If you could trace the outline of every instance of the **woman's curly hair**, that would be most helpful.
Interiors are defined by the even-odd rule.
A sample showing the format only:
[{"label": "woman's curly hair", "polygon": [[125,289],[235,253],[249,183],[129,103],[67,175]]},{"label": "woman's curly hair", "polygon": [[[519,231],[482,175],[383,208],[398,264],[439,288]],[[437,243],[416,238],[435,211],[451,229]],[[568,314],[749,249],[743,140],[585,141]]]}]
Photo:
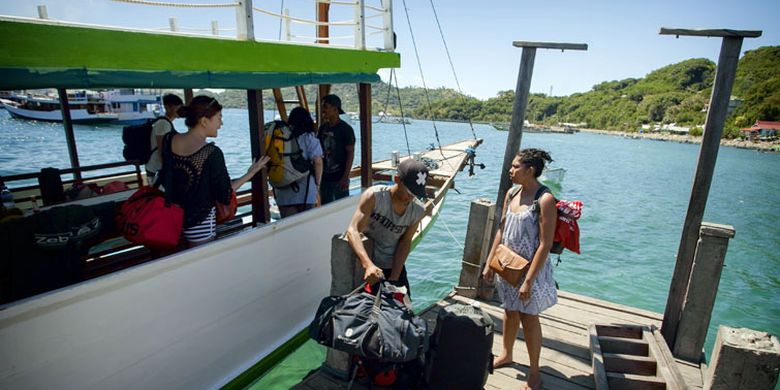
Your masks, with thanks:
[{"label": "woman's curly hair", "polygon": [[543,150],[534,148],[521,149],[517,154],[518,159],[519,158],[521,163],[535,168],[534,176],[538,178],[541,174],[544,168],[546,163],[549,163],[553,161],[549,153]]}]

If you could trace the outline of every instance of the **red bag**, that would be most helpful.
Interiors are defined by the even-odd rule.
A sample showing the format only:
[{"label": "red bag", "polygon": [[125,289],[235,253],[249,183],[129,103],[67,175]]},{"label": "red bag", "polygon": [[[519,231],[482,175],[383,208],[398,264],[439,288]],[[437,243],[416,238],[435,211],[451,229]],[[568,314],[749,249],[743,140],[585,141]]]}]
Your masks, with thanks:
[{"label": "red bag", "polygon": [[225,205],[220,202],[219,201],[215,202],[216,212],[216,223],[221,224],[235,217],[237,209],[237,197],[235,191],[231,191],[231,197],[228,205]]},{"label": "red bag", "polygon": [[184,213],[181,207],[173,203],[167,204],[163,192],[153,187],[143,186],[124,202],[120,207],[115,220],[120,231],[128,241],[145,246],[152,249],[167,250],[175,248],[179,241],[183,224]]},{"label": "red bag", "polygon": [[[577,219],[581,216],[582,202],[577,200],[573,201],[562,200],[558,200],[556,206],[558,211],[558,215],[555,232],[554,244],[560,246],[560,250],[564,249],[568,249],[580,255],[579,237],[580,233]],[[553,253],[561,253],[550,250]]]}]

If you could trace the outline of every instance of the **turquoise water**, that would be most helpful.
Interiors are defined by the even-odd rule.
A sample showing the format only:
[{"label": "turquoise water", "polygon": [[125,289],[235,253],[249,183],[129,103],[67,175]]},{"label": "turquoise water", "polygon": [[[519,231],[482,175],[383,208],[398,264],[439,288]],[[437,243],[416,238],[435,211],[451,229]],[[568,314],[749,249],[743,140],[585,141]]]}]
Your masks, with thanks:
[{"label": "turquoise water", "polygon": [[[644,309],[663,313],[699,149],[698,145],[682,144],[581,133],[575,135],[529,134],[523,135],[522,146],[547,149],[555,160],[554,165],[567,169],[559,194],[561,198],[582,200],[585,205],[580,223],[582,255],[567,253],[554,272],[561,289]],[[780,212],[776,208],[780,203],[780,155],[723,147],[719,154],[704,221],[732,225],[737,235],[730,242],[706,345],[709,357],[718,325],[744,327],[780,334],[780,227]],[[439,219],[408,259],[408,269],[417,308],[423,308],[447,294],[458,281],[462,251],[471,200],[482,197],[495,200],[507,133],[485,125],[475,125],[476,135],[486,140],[477,152],[477,159],[488,167],[469,178],[464,171],[456,178],[456,191],[450,191]],[[0,111],[0,175],[36,171],[44,166],[68,166],[67,149],[61,125],[14,120]],[[121,160],[121,128],[109,126],[75,126],[82,166]],[[245,173],[249,152],[246,110],[225,110],[224,127],[216,141],[224,150],[231,174],[235,176]],[[322,348],[308,342],[279,369],[262,378],[257,387],[287,388],[322,361]],[[394,149],[406,154],[403,126],[374,124],[374,159],[385,159]],[[415,121],[407,127],[412,151],[424,149],[436,140],[430,121]],[[443,144],[472,137],[468,124],[436,123]],[[183,123],[176,121],[177,128],[184,129]]]}]

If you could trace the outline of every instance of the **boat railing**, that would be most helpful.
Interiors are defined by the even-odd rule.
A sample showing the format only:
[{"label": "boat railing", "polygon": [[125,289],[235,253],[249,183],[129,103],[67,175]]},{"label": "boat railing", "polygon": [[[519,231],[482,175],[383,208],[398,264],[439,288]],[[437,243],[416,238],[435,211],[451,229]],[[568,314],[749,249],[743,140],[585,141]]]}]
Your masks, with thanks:
[{"label": "boat railing", "polygon": [[[353,0],[349,1],[321,0],[312,0],[313,9],[323,6],[341,6],[333,13],[345,18],[341,20],[320,20],[316,12],[314,18],[308,17],[311,13],[292,15],[288,7],[275,11],[253,6],[253,0],[240,0],[236,2],[218,3],[177,3],[161,1],[139,0],[113,0],[117,2],[148,6],[175,8],[235,8],[237,27],[227,28],[220,28],[218,21],[212,19],[210,27],[182,27],[176,17],[169,18],[169,26],[149,29],[153,31],[167,31],[191,35],[205,35],[220,36],[222,32],[234,32],[238,40],[255,40],[254,21],[254,13],[279,21],[280,29],[277,37],[265,39],[306,44],[326,44],[339,47],[348,47],[363,50],[368,49],[367,40],[375,36],[381,36],[374,46],[380,50],[391,51],[395,50],[395,38],[393,30],[392,0]],[[293,28],[293,24],[315,27],[315,34],[307,35]],[[50,19],[45,6],[39,6],[39,19]],[[328,28],[350,31],[341,35],[332,35]],[[263,18],[263,25],[276,25],[272,22],[266,22]],[[378,23],[371,22],[378,19]],[[351,43],[339,43],[345,41]]]}]

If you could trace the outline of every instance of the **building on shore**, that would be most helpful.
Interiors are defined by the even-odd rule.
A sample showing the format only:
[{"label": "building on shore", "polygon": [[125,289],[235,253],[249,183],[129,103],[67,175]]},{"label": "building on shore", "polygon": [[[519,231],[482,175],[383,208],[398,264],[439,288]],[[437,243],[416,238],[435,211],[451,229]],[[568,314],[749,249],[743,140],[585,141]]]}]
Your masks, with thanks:
[{"label": "building on shore", "polygon": [[754,125],[748,128],[739,129],[742,135],[750,140],[771,140],[776,138],[778,133],[780,130],[780,122],[772,121],[763,121],[757,120]]}]

